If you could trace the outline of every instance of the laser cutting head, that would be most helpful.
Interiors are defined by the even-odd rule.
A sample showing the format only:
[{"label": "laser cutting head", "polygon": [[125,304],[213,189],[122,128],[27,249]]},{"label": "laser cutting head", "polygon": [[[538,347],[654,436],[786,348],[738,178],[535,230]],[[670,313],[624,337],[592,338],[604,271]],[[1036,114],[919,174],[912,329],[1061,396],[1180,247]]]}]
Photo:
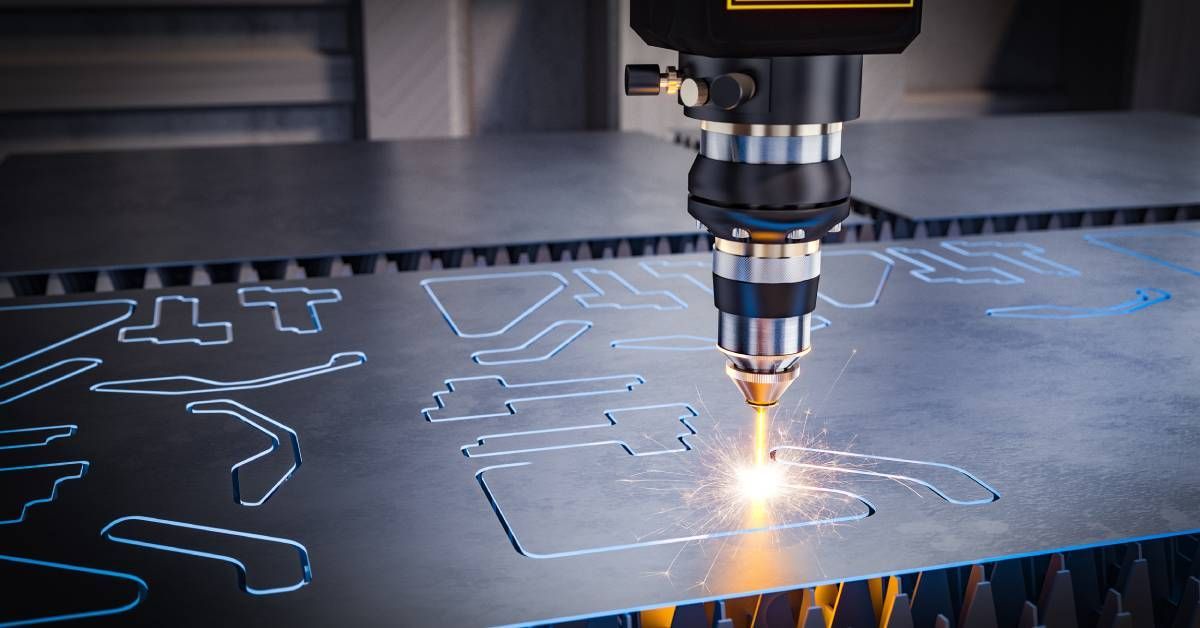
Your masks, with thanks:
[{"label": "laser cutting head", "polygon": [[810,322],[817,303],[821,240],[841,227],[850,210],[850,174],[841,155],[842,124],[859,116],[863,53],[901,52],[920,30],[921,0],[630,0],[631,26],[648,44],[679,51],[679,65],[660,72],[658,66],[636,65],[626,67],[627,95],[675,94],[687,116],[701,121],[701,150],[689,174],[688,210],[714,237],[713,266],[714,301],[719,312],[718,347],[727,358],[726,372],[751,406],[773,406],[799,375],[799,360],[810,351]]}]

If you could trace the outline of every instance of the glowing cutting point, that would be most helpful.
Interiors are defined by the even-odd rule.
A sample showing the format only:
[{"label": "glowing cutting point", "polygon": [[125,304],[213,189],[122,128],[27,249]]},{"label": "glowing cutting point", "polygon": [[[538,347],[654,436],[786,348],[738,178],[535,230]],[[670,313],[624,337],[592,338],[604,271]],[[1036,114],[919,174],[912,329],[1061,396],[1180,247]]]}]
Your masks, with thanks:
[{"label": "glowing cutting point", "polygon": [[744,499],[757,502],[768,500],[780,494],[785,486],[782,465],[768,464],[757,464],[752,466],[738,469],[736,473],[738,492]]},{"label": "glowing cutting point", "polygon": [[760,407],[755,408],[756,413],[754,439],[754,462],[756,466],[762,466],[766,464],[767,460],[767,419],[766,408]]}]

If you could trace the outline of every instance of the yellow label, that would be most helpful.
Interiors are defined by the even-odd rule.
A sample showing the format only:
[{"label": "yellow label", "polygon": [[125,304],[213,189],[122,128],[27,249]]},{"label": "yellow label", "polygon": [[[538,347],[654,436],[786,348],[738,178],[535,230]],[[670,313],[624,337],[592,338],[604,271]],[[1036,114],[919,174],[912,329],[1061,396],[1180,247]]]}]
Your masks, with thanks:
[{"label": "yellow label", "polygon": [[891,0],[861,1],[848,0],[844,1],[830,0],[727,0],[727,10],[779,10],[802,9],[868,9],[891,8],[912,8],[915,0]]}]

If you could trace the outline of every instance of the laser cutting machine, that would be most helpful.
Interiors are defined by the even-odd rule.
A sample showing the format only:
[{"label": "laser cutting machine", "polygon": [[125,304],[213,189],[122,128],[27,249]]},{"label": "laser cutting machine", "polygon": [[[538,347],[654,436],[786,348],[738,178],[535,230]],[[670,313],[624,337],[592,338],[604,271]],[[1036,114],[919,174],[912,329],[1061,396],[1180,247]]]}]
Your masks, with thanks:
[{"label": "laser cutting machine", "polygon": [[718,349],[727,356],[726,372],[753,407],[774,406],[799,374],[799,360],[811,349],[810,327],[818,296],[821,238],[839,231],[850,210],[851,175],[840,151],[843,123],[859,117],[863,54],[901,53],[920,31],[921,0],[838,1],[834,0],[631,0],[631,26],[648,45],[679,51],[679,66],[631,65],[625,68],[626,95],[676,95],[687,117],[701,121],[701,144],[688,178],[688,211],[715,239],[713,250],[713,292],[718,314]]}]

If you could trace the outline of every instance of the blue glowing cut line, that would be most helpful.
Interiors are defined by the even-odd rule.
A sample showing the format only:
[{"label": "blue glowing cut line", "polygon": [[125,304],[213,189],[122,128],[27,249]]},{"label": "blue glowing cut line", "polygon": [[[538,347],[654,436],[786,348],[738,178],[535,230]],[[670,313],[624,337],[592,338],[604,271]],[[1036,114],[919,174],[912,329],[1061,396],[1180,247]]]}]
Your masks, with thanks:
[{"label": "blue glowing cut line", "polygon": [[[562,275],[556,272],[542,271],[534,272],[502,273],[491,274],[432,278],[423,280],[420,283],[456,336],[463,338],[477,338],[492,337],[504,334],[549,301],[565,290],[568,282]],[[507,279],[522,277],[550,277],[557,280],[560,284],[552,291],[501,328],[492,332],[478,333],[467,333],[462,330],[430,286],[439,283]]]},{"label": "blue glowing cut line", "polygon": [[[991,241],[974,242],[960,241],[941,242],[941,246],[953,252],[966,257],[994,257],[1038,274],[1065,277],[1080,277],[1080,272],[1073,268],[1059,263],[1042,256],[1046,251],[1042,248],[1028,243]],[[967,249],[998,249],[1020,249],[1020,256],[1028,261],[992,250],[981,250],[977,252]]]},{"label": "blue glowing cut line", "polygon": [[[933,284],[948,283],[967,285],[989,283],[997,285],[1012,285],[1023,284],[1025,279],[994,267],[980,267],[970,268],[926,250],[900,247],[888,247],[887,253],[919,267],[915,270],[909,270],[912,276],[925,282]],[[963,273],[975,273],[988,272],[1000,275],[1001,279],[993,278],[967,279],[960,277],[944,277],[936,278],[929,276],[938,272],[937,268],[918,260],[915,256],[920,256],[932,259],[939,264],[956,270]]]},{"label": "blue glowing cut line", "polygon": [[877,252],[866,250],[846,250],[839,249],[831,251],[824,251],[823,255],[827,257],[837,257],[858,255],[872,257],[884,263],[884,269],[871,299],[865,302],[857,303],[845,303],[828,296],[822,292],[817,293],[820,299],[836,307],[846,309],[862,309],[874,307],[879,301],[885,286],[896,263],[892,259]]},{"label": "blue glowing cut line", "polygon": [[[304,287],[279,289],[262,286],[240,288],[238,291],[239,301],[243,307],[266,307],[272,310],[276,331],[300,334],[313,334],[323,330],[316,306],[320,304],[337,303],[342,301],[342,295],[338,289],[322,289],[314,290]],[[306,295],[319,297],[307,300],[305,304],[313,326],[310,330],[292,326],[285,326],[282,321],[278,302],[274,300],[268,300],[246,301],[246,295],[253,293],[279,294],[284,293],[301,293]]]},{"label": "blue glowing cut line", "polygon": [[[234,498],[240,505],[253,507],[261,506],[287,481],[291,479],[302,462],[301,450],[297,433],[289,427],[239,403],[228,399],[217,399],[192,402],[185,407],[187,411],[196,414],[225,414],[238,419],[266,435],[271,440],[271,446],[235,464],[231,468]],[[281,448],[281,439],[276,433],[264,427],[263,422],[287,433],[291,449],[292,465],[258,500],[247,500],[243,498],[240,482],[240,470],[247,465],[272,454]]]},{"label": "blue glowing cut line", "polygon": [[68,364],[80,364],[80,366],[71,371],[42,384],[9,397],[0,398],[0,405],[5,405],[49,387],[92,369],[104,362],[98,358],[86,358],[81,357],[63,360],[46,366],[9,381],[0,384],[0,391]]},{"label": "blue glowing cut line", "polygon": [[474,475],[516,551],[524,556],[539,559],[551,559],[673,544],[718,539],[743,534],[849,522],[864,519],[875,513],[878,509],[866,497],[838,489],[799,485],[789,487],[801,490],[839,495],[859,502],[866,508],[865,512],[848,515],[783,524],[777,524],[753,528],[717,532],[583,549],[548,553],[535,553],[525,548],[509,523],[503,510],[494,496],[484,477],[487,472],[501,469],[528,466],[530,461],[489,466],[479,470]]},{"label": "blue glowing cut line", "polygon": [[[504,377],[492,375],[449,379],[444,382],[448,390],[432,393],[437,406],[423,408],[420,413],[430,422],[445,422],[507,416],[516,414],[515,404],[520,403],[565,398],[582,397],[633,391],[636,386],[644,384],[646,380],[639,375],[628,374],[563,380],[532,382],[524,384],[509,384]],[[622,387],[605,390],[569,393],[508,399],[503,403],[507,411],[503,412],[433,419],[432,413],[446,408],[443,396],[455,393],[455,383],[469,381],[495,381],[504,389],[517,389],[616,380],[623,382]]]},{"label": "blue glowing cut line", "polygon": [[75,620],[120,614],[136,607],[144,600],[148,592],[148,586],[145,581],[135,575],[112,571],[6,555],[0,555],[0,561],[43,567],[124,580],[133,583],[137,588],[137,595],[133,600],[117,607],[96,610],[5,621],[0,621],[0,628],[34,625],[53,622]]},{"label": "blue glowing cut line", "polygon": [[[92,386],[91,391],[98,392],[174,396],[225,392],[264,388],[363,365],[367,360],[367,356],[361,352],[341,352],[334,355],[324,364],[250,380],[228,381],[221,381],[186,375],[101,382]],[[161,383],[185,383],[200,384],[200,387],[181,390],[170,390],[152,387]],[[351,359],[340,364],[346,357]]]},{"label": "blue glowing cut line", "polygon": [[978,505],[990,503],[999,499],[1001,495],[985,482],[962,468],[948,464],[907,459],[794,446],[781,446],[771,450],[773,459],[777,451],[790,450],[857,458],[866,460],[894,462],[946,469],[967,477],[989,493],[989,497],[973,500],[957,500],[951,497],[929,482],[908,476],[844,467],[778,460],[779,463],[804,468],[885,478],[893,480],[913,482],[925,487],[946,501],[956,505]]},{"label": "blue glowing cut line", "polygon": [[[289,539],[207,526],[144,516],[125,516],[112,521],[103,528],[100,533],[102,537],[114,542],[221,561],[234,566],[237,571],[239,587],[246,593],[259,596],[285,593],[297,590],[310,583],[312,579],[311,565],[306,547],[300,543]],[[297,550],[302,568],[302,579],[297,583],[281,587],[259,589],[249,586],[246,579],[247,573],[245,565],[238,559],[224,555],[117,536],[112,532],[113,528],[127,521],[136,521],[247,539],[287,545]]]},{"label": "blue glowing cut line", "polygon": [[668,261],[640,262],[640,266],[648,273],[659,279],[682,278],[708,294],[713,294],[712,288],[704,282],[685,272],[669,273],[663,273],[658,269],[667,270],[677,268],[698,268],[706,270],[711,269],[711,264],[706,261],[692,261],[678,262]]},{"label": "blue glowing cut line", "polygon": [[812,314],[810,321],[810,331],[815,331],[832,326],[832,322],[828,319],[820,315]]},{"label": "blue glowing cut line", "polygon": [[[715,349],[717,340],[713,338],[688,335],[669,335],[660,336],[612,340],[609,346],[614,349],[660,351],[710,351]],[[697,344],[678,346],[673,346],[665,344],[655,344],[660,342],[673,340],[693,342]]]},{"label": "blue glowing cut line", "polygon": [[1200,238],[1200,231],[1156,229],[1148,229],[1136,231],[1119,231],[1085,235],[1084,239],[1090,243],[1117,252],[1167,267],[1182,272],[1196,276],[1200,276],[1200,268],[1196,268],[1185,266],[1151,255],[1107,241],[1112,238],[1131,237],[1163,237],[1184,236]]},{"label": "blue glowing cut line", "polygon": [[[662,311],[678,310],[687,308],[687,304],[669,291],[642,291],[629,284],[626,280],[614,271],[591,268],[574,269],[574,274],[587,284],[593,292],[589,294],[579,294],[574,297],[583,307],[588,309],[599,308],[612,308],[620,310],[651,309]],[[623,305],[611,302],[597,303],[590,302],[595,298],[607,296],[606,292],[587,275],[605,275],[621,285],[632,294],[639,297],[663,297],[675,302],[674,306],[664,306],[652,303],[644,303],[633,305]]]},{"label": "blue glowing cut line", "polygon": [[[693,447],[686,441],[687,437],[698,433],[694,426],[687,420],[699,416],[697,411],[688,404],[677,403],[675,404],[663,404],[606,410],[603,415],[608,419],[609,424],[578,426],[493,434],[478,437],[475,443],[462,446],[461,450],[465,457],[478,458],[539,452],[598,445],[619,445],[631,456],[647,456],[691,451]],[[667,449],[644,453],[637,453],[623,440],[613,439],[531,448],[472,454],[470,450],[485,446],[487,439],[493,439],[611,428],[619,423],[613,414],[623,412],[660,409],[665,408],[683,408],[687,412],[676,417],[688,430],[675,435],[683,447],[679,449]]]},{"label": "blue glowing cut line", "polygon": [[[483,350],[474,352],[470,357],[476,363],[482,365],[499,365],[538,362],[547,360],[555,356],[582,335],[592,328],[592,321],[574,320],[564,320],[555,322],[524,343],[515,347],[500,349]],[[527,349],[555,329],[565,325],[575,325],[579,328],[567,338],[549,351],[537,357],[506,360],[485,359],[489,356],[499,355],[519,352]]]},{"label": "blue glowing cut line", "polygon": [[0,312],[29,311],[83,307],[99,305],[124,305],[128,307],[125,313],[110,320],[42,348],[0,365],[1,370],[23,361],[50,351],[101,330],[118,324],[130,318],[138,305],[136,301],[125,299],[112,300],[86,301],[0,307]]},{"label": "blue glowing cut line", "polygon": [[1134,299],[1108,307],[1095,308],[1054,305],[1033,305],[999,308],[993,308],[986,311],[987,316],[1002,318],[1043,319],[1065,320],[1125,315],[1130,314],[1170,299],[1172,295],[1165,291],[1153,288],[1135,289],[1137,295]]},{"label": "blue glowing cut line", "polygon": [[78,467],[78,472],[74,474],[60,477],[54,481],[51,492],[48,497],[31,500],[24,504],[18,517],[14,519],[0,520],[0,525],[18,524],[24,520],[27,512],[31,507],[41,504],[51,503],[57,498],[59,486],[65,481],[82,479],[87,473],[90,463],[86,461],[63,462],[0,468],[0,474],[7,472],[15,472],[64,467]]},{"label": "blue glowing cut line", "polygon": [[[232,323],[226,322],[200,323],[199,318],[199,298],[176,295],[156,297],[152,322],[148,325],[130,326],[120,329],[118,333],[118,341],[123,343],[148,342],[159,345],[190,343],[202,346],[220,345],[232,342]],[[169,301],[191,304],[192,313],[191,322],[193,327],[204,329],[209,328],[223,328],[225,338],[217,340],[204,340],[195,337],[164,340],[152,335],[131,338],[127,337],[129,332],[148,332],[158,328],[161,320],[162,304]]]},{"label": "blue glowing cut line", "polygon": [[0,451],[45,446],[55,440],[72,437],[78,430],[78,425],[57,425],[55,426],[38,427],[4,430],[0,430],[0,436],[8,434],[14,434],[18,435],[27,434],[31,436],[38,433],[47,432],[52,432],[49,436],[40,437],[40,442],[33,441],[4,446],[0,444]]}]

